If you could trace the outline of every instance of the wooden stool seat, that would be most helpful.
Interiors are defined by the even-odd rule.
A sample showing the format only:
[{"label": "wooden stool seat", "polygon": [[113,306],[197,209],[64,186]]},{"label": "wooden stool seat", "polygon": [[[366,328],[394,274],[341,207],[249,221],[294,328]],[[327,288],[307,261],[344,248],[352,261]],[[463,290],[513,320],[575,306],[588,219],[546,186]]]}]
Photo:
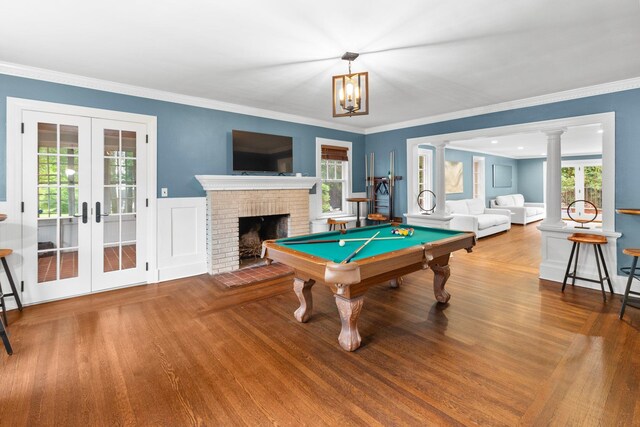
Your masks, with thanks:
[{"label": "wooden stool seat", "polygon": [[329,231],[332,231],[338,229],[342,230],[346,230],[348,221],[338,220],[332,219],[334,218],[329,218],[328,220],[327,218],[327,223],[329,226]]},{"label": "wooden stool seat", "polygon": [[[568,278],[572,278],[572,286],[574,286],[576,279],[600,284],[604,301],[606,302],[606,294],[604,286],[605,279],[607,281],[610,292],[613,294],[613,289],[612,285],[602,250],[601,245],[607,244],[607,238],[601,235],[582,233],[575,233],[567,237],[569,241],[573,242],[573,245],[565,274],[562,287],[562,292],[564,292]],[[577,269],[580,247],[581,244],[590,244],[594,246],[594,251],[599,280],[582,277],[577,276]],[[575,258],[573,272],[570,272],[572,260],[575,252]],[[601,262],[605,275],[603,278],[601,267]]]},{"label": "wooden stool seat", "polygon": [[631,285],[634,278],[639,279],[638,274],[636,270],[638,259],[640,256],[640,249],[636,248],[625,248],[622,253],[633,257],[632,265],[628,268],[623,268],[620,270],[626,274],[628,270],[628,278],[624,294],[622,301],[622,305],[620,313],[618,318],[622,319],[627,305],[631,305],[635,307],[639,308],[637,300],[630,299],[629,295],[636,296],[640,296],[640,292],[635,291],[631,291]]},{"label": "wooden stool seat", "polygon": [[3,258],[8,256],[12,254],[13,252],[13,250],[11,249],[0,249],[0,258]]},{"label": "wooden stool seat", "polygon": [[377,222],[378,224],[381,222],[388,221],[389,218],[381,214],[377,213],[371,213],[373,214],[368,214],[367,218],[368,220]]},{"label": "wooden stool seat", "polygon": [[640,249],[634,248],[626,248],[622,250],[624,254],[627,255],[634,257],[640,257]]},{"label": "wooden stool seat", "polygon": [[605,236],[599,235],[580,233],[574,233],[568,237],[568,240],[579,243],[590,244],[607,244],[607,239]]}]

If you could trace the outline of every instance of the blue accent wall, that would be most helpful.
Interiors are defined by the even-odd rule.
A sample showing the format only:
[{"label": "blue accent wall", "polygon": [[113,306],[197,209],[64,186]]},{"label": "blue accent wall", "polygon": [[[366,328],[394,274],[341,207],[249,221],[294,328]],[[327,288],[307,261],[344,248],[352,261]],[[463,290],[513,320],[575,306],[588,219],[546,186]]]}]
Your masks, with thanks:
[{"label": "blue accent wall", "polygon": [[[231,131],[235,129],[293,137],[294,150],[293,169],[305,175],[315,176],[315,137],[351,141],[353,150],[353,192],[364,192],[364,135],[321,127],[276,120],[125,95],[5,75],[0,74],[0,117],[6,118],[6,96],[149,115],[157,117],[157,171],[158,198],[161,187],[168,187],[170,197],[185,197],[204,196],[204,192],[194,176],[201,174],[232,174],[231,154]],[[0,200],[6,200],[6,119],[0,121]]]},{"label": "blue accent wall", "polygon": [[[406,174],[406,139],[413,138],[519,124],[609,112],[616,113],[616,155],[615,207],[640,207],[640,188],[634,174],[640,162],[640,89],[606,94],[493,113],[371,134],[366,136],[366,152],[387,153],[391,150],[395,150],[397,154],[396,170],[398,175]],[[621,248],[640,246],[640,217],[616,214],[616,230],[624,235],[619,239],[618,254],[619,265],[629,264],[629,257],[622,255]],[[406,180],[398,182],[396,197],[396,212],[406,212]]]},{"label": "blue accent wall", "polygon": [[[518,193],[523,194],[525,201],[530,202],[542,203],[544,200],[544,171],[543,164],[546,159],[540,158],[535,159],[521,159],[517,161],[518,165]],[[576,160],[601,159],[602,155],[591,155],[587,156],[565,156],[561,160]]]}]

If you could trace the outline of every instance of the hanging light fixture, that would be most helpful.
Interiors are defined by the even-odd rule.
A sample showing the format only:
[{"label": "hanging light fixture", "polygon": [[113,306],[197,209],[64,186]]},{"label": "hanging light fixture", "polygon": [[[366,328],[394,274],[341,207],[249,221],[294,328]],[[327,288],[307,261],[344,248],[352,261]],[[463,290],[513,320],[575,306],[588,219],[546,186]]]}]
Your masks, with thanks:
[{"label": "hanging light fixture", "polygon": [[368,72],[351,73],[351,62],[355,60],[359,55],[358,53],[346,52],[341,59],[348,61],[348,74],[333,76],[333,117],[338,117],[360,115],[366,115],[369,113],[368,106]]}]

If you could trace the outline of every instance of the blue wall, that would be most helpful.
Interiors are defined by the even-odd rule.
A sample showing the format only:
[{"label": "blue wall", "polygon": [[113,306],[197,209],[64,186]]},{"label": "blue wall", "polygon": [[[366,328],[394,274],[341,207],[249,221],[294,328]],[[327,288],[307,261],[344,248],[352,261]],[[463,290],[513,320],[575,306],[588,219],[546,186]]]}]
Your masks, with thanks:
[{"label": "blue wall", "polygon": [[[535,159],[524,159],[518,160],[518,193],[523,194],[526,202],[542,203],[544,200],[544,189],[543,164],[546,159],[540,158]],[[587,156],[565,156],[561,160],[574,160],[601,159],[602,155],[591,155]]]},{"label": "blue wall", "polygon": [[[364,161],[358,159],[364,159],[364,135],[325,128],[257,117],[142,98],[4,75],[0,74],[0,117],[6,118],[6,97],[14,97],[157,116],[158,130],[157,142],[158,196],[160,187],[168,187],[170,197],[184,197],[203,196],[204,192],[194,175],[203,174],[231,174],[231,131],[235,129],[289,136],[293,136],[294,146],[293,168],[295,172],[300,172],[306,175],[315,176],[315,137],[352,141],[353,153],[353,192],[364,192]],[[0,122],[0,200],[6,200],[6,119]]]},{"label": "blue wall", "polygon": [[[406,139],[466,131],[578,116],[610,112],[616,113],[616,166],[615,203],[616,207],[640,207],[640,188],[634,172],[640,164],[640,89],[625,91],[505,111],[383,132],[367,135],[366,140],[366,152],[387,153],[391,150],[395,150],[397,154],[397,175],[406,175]],[[628,264],[629,258],[621,254],[621,247],[637,247],[640,243],[640,216],[616,215],[616,230],[624,234],[619,240],[619,251],[618,258],[621,265]],[[397,187],[396,212],[406,212],[406,180],[399,182]]]}]

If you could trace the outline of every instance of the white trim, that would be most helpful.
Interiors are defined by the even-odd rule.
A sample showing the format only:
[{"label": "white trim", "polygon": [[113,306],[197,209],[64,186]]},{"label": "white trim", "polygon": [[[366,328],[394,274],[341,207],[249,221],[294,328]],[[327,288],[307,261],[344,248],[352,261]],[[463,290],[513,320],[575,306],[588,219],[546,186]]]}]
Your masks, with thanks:
[{"label": "white trim", "polygon": [[[603,132],[602,136],[603,150],[602,156],[603,166],[603,230],[613,232],[615,228],[615,112],[603,113],[543,121],[504,126],[492,128],[478,129],[460,132],[407,139],[407,159],[411,159],[413,148],[423,144],[432,145],[444,141],[467,140],[475,138],[491,138],[522,133],[543,132],[551,131],[563,128],[598,123],[602,125]],[[410,196],[415,191],[412,180],[407,180],[407,207],[411,206]],[[413,172],[411,167],[412,162],[407,161],[407,174]]]},{"label": "white trim", "polygon": [[543,95],[463,110],[435,115],[412,120],[365,128],[305,117],[269,110],[251,107],[181,94],[87,77],[18,64],[0,61],[0,73],[15,76],[109,92],[205,108],[310,125],[323,127],[366,135],[474,116],[570,100],[640,88],[640,77],[611,82]]},{"label": "white trim", "polygon": [[[6,137],[7,159],[7,194],[8,218],[5,222],[16,225],[11,230],[9,238],[15,248],[22,248],[22,236],[19,230],[21,226],[20,200],[22,192],[22,152],[20,148],[22,139],[21,128],[23,111],[37,111],[51,113],[142,123],[146,125],[149,138],[147,158],[147,197],[149,201],[149,214],[147,218],[147,249],[149,269],[146,275],[147,284],[158,282],[157,257],[156,249],[157,245],[156,226],[157,222],[156,207],[157,177],[157,118],[152,116],[123,112],[24,99],[11,97],[7,97],[6,101],[7,113],[7,132]],[[16,268],[16,282],[22,280],[22,268]],[[16,250],[22,259],[22,250]]]},{"label": "white trim", "polygon": [[318,178],[314,177],[282,176],[259,176],[237,175],[196,175],[195,177],[200,183],[205,191],[226,191],[249,190],[290,189],[310,189],[319,182]]},{"label": "white trim", "polygon": [[158,230],[158,250],[159,280],[163,281],[207,273],[207,255],[206,244],[207,240],[206,225],[206,197],[191,197],[189,198],[161,198],[157,200]]},{"label": "white trim", "polygon": [[636,77],[628,79],[564,91],[543,95],[479,107],[447,113],[386,125],[373,127],[365,129],[365,134],[371,134],[435,123],[498,112],[547,104],[588,97],[636,89],[640,88],[640,77]]},{"label": "white trim", "polygon": [[145,98],[210,109],[291,122],[351,132],[360,134],[364,134],[364,129],[353,126],[269,110],[229,103],[205,98],[197,97],[137,86],[98,79],[33,67],[0,61],[0,74],[27,78],[114,93]]},{"label": "white trim", "polygon": [[316,212],[310,212],[310,215],[316,215],[317,218],[324,218],[333,216],[348,215],[353,214],[351,207],[347,204],[346,200],[342,202],[347,206],[344,206],[345,209],[341,212],[335,213],[322,213],[322,192],[321,183],[322,179],[320,175],[321,169],[321,146],[324,144],[347,148],[348,162],[348,178],[345,199],[352,197],[352,163],[352,141],[343,141],[316,137],[316,178],[319,184],[316,189],[316,193],[315,197],[316,201]]},{"label": "white trim", "polygon": [[[472,196],[475,198],[480,198],[486,201],[486,158],[483,156],[473,156],[472,161]],[[479,190],[480,190],[478,195],[474,195],[475,189],[475,173],[474,169],[476,161],[480,164],[479,168],[479,178],[478,176]]]}]

